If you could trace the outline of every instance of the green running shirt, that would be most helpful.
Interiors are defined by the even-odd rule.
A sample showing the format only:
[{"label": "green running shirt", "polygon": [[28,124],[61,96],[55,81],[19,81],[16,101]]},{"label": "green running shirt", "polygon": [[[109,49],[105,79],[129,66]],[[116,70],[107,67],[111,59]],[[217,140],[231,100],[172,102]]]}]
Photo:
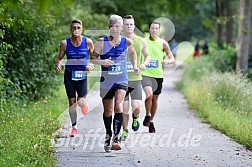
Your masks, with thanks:
[{"label": "green running shirt", "polygon": [[[141,57],[143,57],[142,52],[143,47],[142,46],[142,42],[143,38],[136,35],[134,35],[133,42],[133,46],[136,52],[137,56],[137,66],[138,68],[141,64],[143,58]],[[128,79],[129,81],[133,81],[142,80],[142,78],[141,74],[137,75],[136,76],[135,72],[128,72]],[[129,56],[128,57],[128,61],[130,61]]]},{"label": "green running shirt", "polygon": [[152,77],[155,78],[163,78],[163,74],[162,63],[164,55],[163,47],[163,43],[164,43],[163,39],[159,38],[156,39],[158,40],[153,41],[148,38],[146,38],[146,42],[147,46],[150,56],[150,61],[158,61],[158,68],[152,69],[146,69],[145,71],[141,71],[141,75],[146,76]]}]

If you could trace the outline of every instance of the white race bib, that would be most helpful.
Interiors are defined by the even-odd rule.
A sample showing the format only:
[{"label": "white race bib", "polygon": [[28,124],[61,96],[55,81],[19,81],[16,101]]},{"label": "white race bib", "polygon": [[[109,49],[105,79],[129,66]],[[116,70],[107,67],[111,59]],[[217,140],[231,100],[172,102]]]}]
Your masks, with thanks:
[{"label": "white race bib", "polygon": [[158,67],[158,60],[151,60],[150,63],[145,67],[148,69],[157,69]]},{"label": "white race bib", "polygon": [[123,71],[122,64],[120,63],[114,63],[114,64],[108,67],[108,74],[111,75],[117,75],[122,73]]},{"label": "white race bib", "polygon": [[72,71],[72,80],[77,81],[86,79],[86,72],[84,71]]}]

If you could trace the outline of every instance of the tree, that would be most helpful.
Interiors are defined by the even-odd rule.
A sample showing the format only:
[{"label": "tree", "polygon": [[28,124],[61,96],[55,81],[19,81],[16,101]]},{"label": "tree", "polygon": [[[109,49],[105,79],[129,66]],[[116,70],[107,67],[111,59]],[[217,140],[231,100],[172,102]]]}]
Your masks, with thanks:
[{"label": "tree", "polygon": [[[250,29],[250,53],[252,57],[252,29]],[[250,21],[251,23],[250,24],[252,25],[252,10],[250,10]]]},{"label": "tree", "polygon": [[232,1],[224,1],[224,5],[226,9],[225,13],[226,13],[227,20],[226,27],[226,42],[227,44],[231,44],[233,43],[232,39],[233,41],[233,26],[234,22],[232,18],[233,13],[231,12],[234,10],[232,10],[230,2]]},{"label": "tree", "polygon": [[251,1],[249,0],[240,0],[239,22],[238,35],[238,47],[237,56],[236,67],[236,71],[241,72],[247,72],[248,70],[248,63],[250,44],[250,32],[251,16]]},{"label": "tree", "polygon": [[223,26],[220,18],[224,15],[223,13],[224,9],[224,5],[222,0],[216,0],[216,9],[217,25],[217,43],[220,48],[223,48],[223,39],[222,41],[223,33]]},{"label": "tree", "polygon": [[[56,87],[58,83],[54,70],[55,66],[56,34],[58,33],[55,29],[60,21],[58,15],[54,15],[52,11],[57,12],[56,9],[60,4],[55,1],[39,1],[22,0],[18,1],[5,1],[0,3],[0,34],[1,38],[0,45],[1,52],[0,56],[0,66],[1,64],[0,73],[0,82],[1,84],[0,89],[8,93],[8,100],[13,100],[12,98],[18,99],[22,98],[25,99],[38,98],[47,96],[52,89]],[[12,85],[3,86],[2,82],[2,78],[11,80]],[[47,8],[48,4],[56,4],[51,8]],[[11,49],[6,46],[10,45]],[[45,6],[45,10],[43,6]],[[3,63],[1,63],[2,59]],[[21,92],[23,93],[16,93]]]}]

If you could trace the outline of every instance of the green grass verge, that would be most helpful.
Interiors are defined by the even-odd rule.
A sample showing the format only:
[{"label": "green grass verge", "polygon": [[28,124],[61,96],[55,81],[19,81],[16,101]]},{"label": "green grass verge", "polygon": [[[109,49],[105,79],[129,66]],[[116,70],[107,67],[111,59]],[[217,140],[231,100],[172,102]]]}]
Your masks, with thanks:
[{"label": "green grass verge", "polygon": [[0,113],[0,120],[1,122],[0,127],[1,131],[0,146],[0,166],[54,166],[56,158],[53,156],[54,150],[53,146],[51,142],[52,133],[59,128],[59,124],[58,117],[62,111],[64,111],[68,104],[63,85],[55,94],[55,95],[36,102],[32,102],[29,104],[27,104],[12,106],[13,104],[9,103],[7,108]]},{"label": "green grass verge", "polygon": [[[39,101],[26,103],[19,102],[14,105],[14,103],[8,103],[4,110],[0,112],[0,127],[1,131],[0,146],[0,166],[54,166],[57,161],[56,157],[54,155],[54,147],[51,141],[53,136],[52,135],[61,125],[65,118],[61,118],[61,114],[68,106],[68,102],[66,94],[64,85],[62,84],[59,89],[55,91],[54,95],[46,98]],[[99,75],[95,74],[89,78],[89,89],[96,90],[98,89],[99,84],[94,84],[99,81]],[[96,67],[97,72],[100,67]],[[63,78],[63,74],[59,78]]]},{"label": "green grass verge", "polygon": [[248,149],[252,150],[252,103],[251,105],[252,97],[252,84],[246,79],[236,74],[230,73],[219,73],[215,71],[214,65],[210,62],[206,60],[209,58],[202,58],[195,61],[191,64],[186,67],[184,74],[183,79],[178,85],[187,98],[190,108],[196,110],[198,116],[203,118],[205,122],[209,123],[213,127],[228,135],[228,136],[247,147]]}]

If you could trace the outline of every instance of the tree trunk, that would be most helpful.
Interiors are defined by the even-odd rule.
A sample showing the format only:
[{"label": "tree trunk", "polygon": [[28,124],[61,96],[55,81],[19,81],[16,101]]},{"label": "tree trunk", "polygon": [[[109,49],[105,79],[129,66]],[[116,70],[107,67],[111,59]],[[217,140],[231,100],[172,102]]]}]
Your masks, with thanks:
[{"label": "tree trunk", "polygon": [[[223,33],[223,26],[221,22],[219,22],[219,24],[217,20],[217,42],[219,48],[223,48],[223,39],[222,41]],[[221,19],[219,18],[223,16],[223,4],[222,0],[217,0],[215,1],[216,7],[215,5],[216,9],[216,15],[217,19]]]},{"label": "tree trunk", "polygon": [[236,67],[236,71],[241,72],[243,73],[248,71],[248,61],[250,45],[250,25],[251,17],[250,19],[251,11],[250,13],[251,7],[251,1],[249,0],[240,0],[239,18],[238,37],[238,47],[237,56]]},{"label": "tree trunk", "polygon": [[[252,28],[250,28],[250,50],[248,51],[250,51],[249,54],[249,56],[250,54],[252,58]],[[250,22],[250,27],[252,26],[252,9],[250,9],[250,19],[251,17]],[[252,7],[252,4],[250,4],[251,6],[249,7]],[[252,2],[251,1],[251,3],[252,3]]]},{"label": "tree trunk", "polygon": [[233,24],[234,22],[232,16],[233,15],[230,3],[230,1],[226,0],[224,1],[224,5],[226,10],[226,16],[228,19],[226,26],[226,44],[231,45],[233,44]]}]

